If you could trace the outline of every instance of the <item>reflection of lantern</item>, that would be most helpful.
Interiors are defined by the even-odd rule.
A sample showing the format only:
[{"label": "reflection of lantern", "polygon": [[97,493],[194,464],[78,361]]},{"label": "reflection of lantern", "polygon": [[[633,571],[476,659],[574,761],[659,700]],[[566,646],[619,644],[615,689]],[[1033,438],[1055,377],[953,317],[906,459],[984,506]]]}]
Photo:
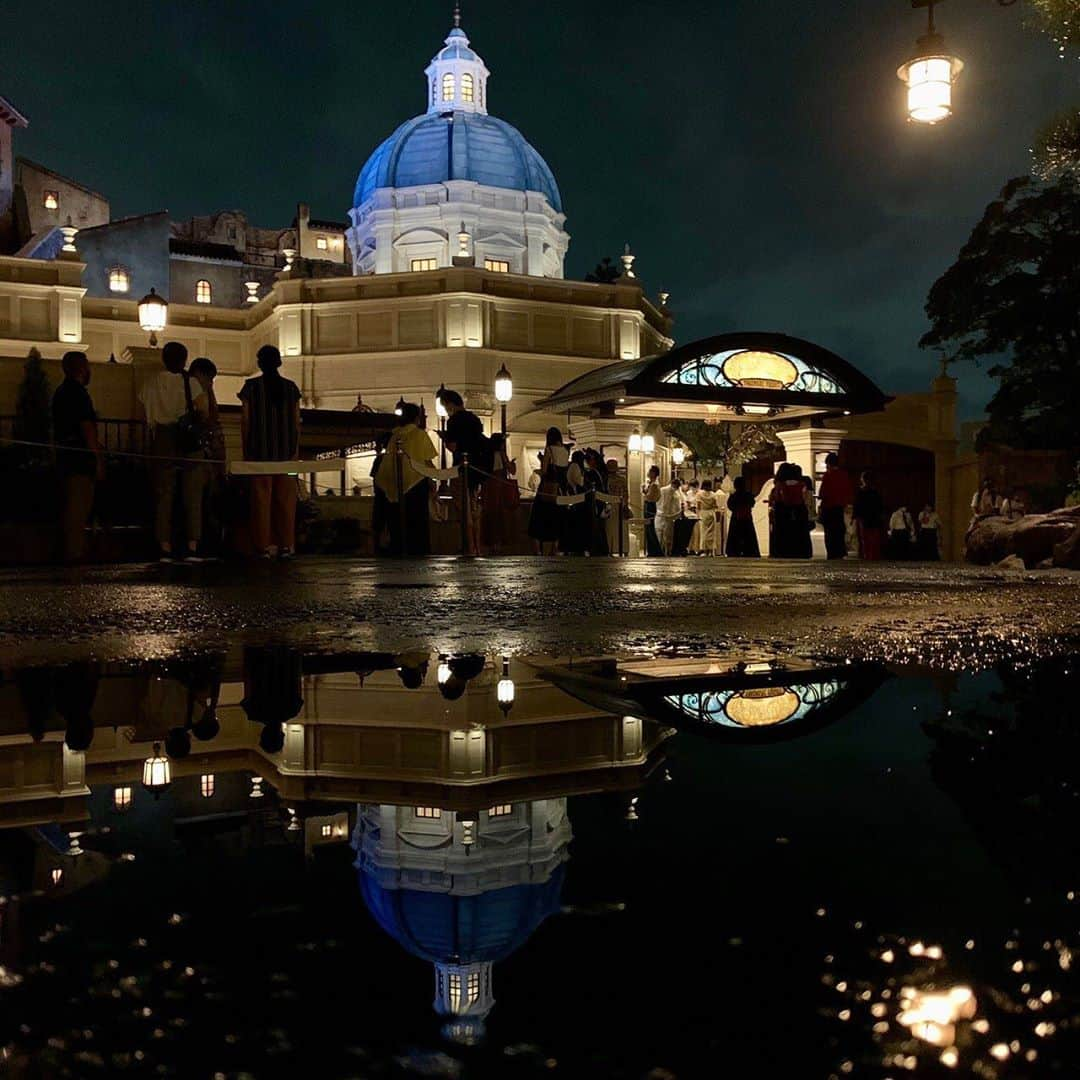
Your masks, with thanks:
[{"label": "reflection of lantern", "polygon": [[439,663],[437,669],[437,685],[444,686],[448,683],[452,673],[448,660],[444,657],[440,657]]},{"label": "reflection of lantern", "polygon": [[768,687],[756,689],[745,690],[729,699],[724,708],[727,715],[735,723],[744,727],[772,726],[785,722],[796,712],[800,704],[800,697],[791,690],[784,687]]},{"label": "reflection of lantern", "polygon": [[509,658],[504,657],[503,662],[502,676],[497,685],[497,697],[498,703],[504,714],[508,715],[514,704],[515,698],[515,684],[510,677],[509,664]]},{"label": "reflection of lantern", "polygon": [[934,0],[929,0],[920,6],[928,6],[928,32],[917,40],[917,55],[899,67],[897,75],[907,86],[907,108],[909,119],[914,122],[932,125],[947,119],[952,113],[952,86],[964,67],[963,62],[947,52],[944,39],[934,28]]},{"label": "reflection of lantern", "polygon": [[158,295],[152,287],[150,292],[139,301],[138,308],[139,323],[142,330],[150,334],[150,346],[156,346],[157,342],[156,334],[166,328],[168,303]]},{"label": "reflection of lantern", "polygon": [[151,756],[144,761],[142,779],[143,786],[157,797],[171,784],[171,766],[167,757],[162,756],[160,744],[154,742]]},{"label": "reflection of lantern", "polygon": [[731,355],[723,364],[723,375],[736,386],[766,389],[783,389],[794,383],[798,376],[798,369],[788,358],[776,353],[751,350],[745,350]]}]

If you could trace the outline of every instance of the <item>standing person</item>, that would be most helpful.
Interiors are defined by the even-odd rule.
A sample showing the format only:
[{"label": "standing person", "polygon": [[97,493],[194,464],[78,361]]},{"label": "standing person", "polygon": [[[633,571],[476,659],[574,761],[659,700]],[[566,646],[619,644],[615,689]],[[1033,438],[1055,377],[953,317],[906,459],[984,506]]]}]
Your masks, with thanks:
[{"label": "standing person", "polygon": [[537,554],[555,554],[561,534],[561,515],[556,500],[559,495],[565,493],[569,456],[559,427],[550,427],[547,432],[545,448],[539,456],[539,469],[540,483],[533,500],[528,529],[529,536],[535,541]]},{"label": "standing person", "polygon": [[827,558],[832,560],[845,558],[847,553],[846,536],[845,509],[854,503],[854,492],[848,472],[841,468],[838,453],[832,452],[826,456],[826,471],[820,483],[818,495],[820,510],[819,516],[824,529]]},{"label": "standing person", "polygon": [[917,542],[919,558],[926,561],[940,561],[940,554],[941,520],[931,503],[927,503],[919,514],[918,521],[918,537]]},{"label": "standing person", "polygon": [[866,470],[861,474],[859,490],[856,494],[853,514],[858,530],[860,558],[869,561],[880,561],[882,557],[882,546],[884,522],[884,504],[881,496],[875,486],[875,478],[872,470]]},{"label": "standing person", "polygon": [[890,559],[899,560],[906,560],[912,558],[915,535],[914,523],[906,505],[898,508],[890,517],[889,524],[888,551]]},{"label": "standing person", "polygon": [[[480,487],[484,478],[483,473],[490,471],[489,441],[483,432],[483,424],[479,417],[465,408],[463,398],[456,391],[443,389],[440,395],[448,417],[443,437],[446,447],[452,451],[454,466],[461,466],[467,458],[470,465],[466,480],[468,489],[463,499],[466,517],[467,554],[479,555],[480,523]],[[454,483],[461,485],[460,477]]]},{"label": "standing person", "polygon": [[643,496],[643,510],[645,521],[645,529],[646,551],[647,556],[659,556],[663,554],[657,533],[655,520],[657,511],[657,504],[660,497],[661,487],[659,482],[660,470],[658,466],[654,465],[648,469],[647,482],[642,488]]},{"label": "standing person", "polygon": [[800,465],[784,461],[778,468],[773,491],[770,497],[773,513],[773,531],[770,546],[770,555],[779,558],[807,559],[812,556],[806,488]]},{"label": "standing person", "polygon": [[705,556],[715,556],[717,549],[717,513],[719,505],[719,500],[713,489],[713,481],[706,480],[701,483],[701,488],[698,498],[698,509],[700,524],[699,554]]},{"label": "standing person", "polygon": [[[300,418],[300,391],[296,384],[280,375],[281,355],[275,346],[265,345],[257,352],[257,360],[262,376],[247,380],[238,395],[243,405],[241,424],[244,459],[248,461],[275,462],[297,460],[299,456]],[[250,477],[252,544],[260,558],[268,559],[276,555],[286,560],[294,556],[297,483],[296,478],[281,474]]]},{"label": "standing person", "polygon": [[[561,544],[561,551],[566,554],[584,554],[588,547],[589,527],[586,501],[566,507],[562,519],[563,534]],[[585,453],[576,449],[570,456],[570,463],[567,471],[566,488],[567,495],[583,495],[585,491]]]},{"label": "standing person", "polygon": [[390,554],[401,557],[425,557],[430,554],[429,499],[431,482],[417,470],[416,465],[431,466],[437,453],[428,433],[419,426],[421,411],[415,403],[405,403],[401,408],[400,424],[393,430],[385,453],[380,457],[375,482],[384,493],[388,504],[386,511],[390,537]]},{"label": "standing person", "polygon": [[760,558],[760,550],[753,520],[753,509],[756,501],[747,488],[746,477],[738,476],[733,481],[733,493],[727,498],[727,507],[731,516],[728,532],[726,554],[730,557],[745,557]]},{"label": "standing person", "polygon": [[170,341],[162,349],[163,369],[146,379],[139,393],[140,412],[147,426],[150,442],[151,467],[154,479],[155,511],[155,533],[161,562],[172,562],[173,516],[176,491],[184,456],[180,442],[180,420],[189,412],[187,386],[184,372],[189,351],[180,342]]},{"label": "standing person", "polygon": [[508,455],[505,436],[497,432],[491,437],[492,457],[492,476],[483,478],[481,530],[484,544],[489,553],[496,554],[513,546],[516,533],[517,512],[520,500],[520,492],[516,478],[517,464]]},{"label": "standing person", "polygon": [[974,495],[971,504],[974,519],[993,515],[1000,512],[1002,500],[997,493],[992,479],[986,479],[979,490]]},{"label": "standing person", "polygon": [[63,356],[62,367],[65,378],[53,395],[51,406],[57,469],[61,487],[61,507],[62,554],[65,562],[76,563],[83,559],[85,548],[85,529],[93,507],[95,486],[104,480],[105,472],[103,452],[97,435],[96,414],[87,388],[91,376],[90,365],[85,352],[70,351]]},{"label": "standing person", "polygon": [[662,554],[670,557],[673,550],[676,523],[682,518],[684,503],[680,477],[673,476],[669,485],[662,487],[656,505],[656,531]]},{"label": "standing person", "polygon": [[609,514],[605,521],[607,543],[610,555],[625,554],[628,549],[625,542],[624,520],[628,515],[628,481],[619,468],[618,462],[613,458],[606,461],[607,489],[609,495],[618,499],[618,504],[610,503],[607,507]]},{"label": "standing person", "polygon": [[[192,407],[201,429],[201,447],[187,455],[192,460],[183,473],[182,490],[186,516],[189,558],[197,558],[200,543],[209,531],[217,534],[209,546],[212,554],[216,554],[220,546],[220,518],[217,512],[215,496],[223,481],[225,449],[214,386],[217,370],[211,359],[200,357],[191,362],[187,376]],[[206,530],[207,519],[214,523],[213,530]]]},{"label": "standing person", "polygon": [[[609,552],[605,519],[605,513],[608,509],[607,505],[593,498],[584,504],[584,523],[587,531],[586,538],[586,554],[593,556],[606,556]],[[586,449],[585,454],[584,477],[584,489],[587,494],[607,494],[607,473],[602,455],[594,449]]]},{"label": "standing person", "polygon": [[686,546],[686,554],[695,555],[700,551],[701,541],[701,534],[699,509],[700,487],[698,481],[692,480],[686,485],[685,498],[685,520],[690,523]]}]

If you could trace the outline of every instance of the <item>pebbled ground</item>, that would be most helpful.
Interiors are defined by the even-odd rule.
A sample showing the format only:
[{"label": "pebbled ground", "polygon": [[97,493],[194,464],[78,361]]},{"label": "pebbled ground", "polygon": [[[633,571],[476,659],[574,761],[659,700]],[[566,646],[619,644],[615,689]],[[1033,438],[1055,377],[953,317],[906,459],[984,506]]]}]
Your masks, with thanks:
[{"label": "pebbled ground", "polygon": [[323,558],[284,564],[210,564],[202,566],[127,566],[74,570],[0,570],[0,663],[41,662],[88,656],[109,659],[161,656],[198,648],[272,640],[300,645],[309,650],[349,648],[391,650],[420,646],[439,650],[578,653],[650,651],[667,648],[722,649],[751,645],[815,655],[844,655],[957,670],[1075,650],[1080,640],[1080,576],[1061,571],[1018,573],[942,564],[787,563],[715,559],[647,560],[514,558],[409,562]]}]

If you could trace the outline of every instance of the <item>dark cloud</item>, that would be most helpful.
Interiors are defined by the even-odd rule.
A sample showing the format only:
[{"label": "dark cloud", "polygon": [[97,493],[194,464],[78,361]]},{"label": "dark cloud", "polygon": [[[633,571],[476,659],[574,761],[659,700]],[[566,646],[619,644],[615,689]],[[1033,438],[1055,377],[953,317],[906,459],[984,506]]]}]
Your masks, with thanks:
[{"label": "dark cloud", "polygon": [[[966,60],[955,118],[934,130],[905,125],[896,69],[921,31],[921,15],[900,1],[839,0],[827,6],[796,0],[599,4],[477,1],[465,7],[465,26],[491,69],[491,110],[519,127],[548,159],[562,187],[573,242],[567,271],[577,276],[631,240],[647,287],[672,291],[682,340],[738,327],[769,327],[807,335],[851,357],[892,390],[922,389],[935,364],[917,349],[927,288],[952,259],[984,206],[1008,177],[1026,171],[1032,134],[1049,116],[1070,103],[1076,76],[1046,41],[1021,28],[1021,9],[978,0],[941,6],[939,22],[953,50]],[[180,5],[100,1],[94,5],[7,0],[0,89],[32,118],[20,150],[110,195],[116,215],[166,207],[177,217],[235,206],[266,226],[290,222],[297,201],[309,201],[318,216],[343,218],[360,165],[379,141],[424,106],[423,70],[448,28],[451,4],[414,1],[385,6],[326,0],[314,5],[196,0]],[[970,371],[963,393],[969,411],[987,396],[985,378]]]}]

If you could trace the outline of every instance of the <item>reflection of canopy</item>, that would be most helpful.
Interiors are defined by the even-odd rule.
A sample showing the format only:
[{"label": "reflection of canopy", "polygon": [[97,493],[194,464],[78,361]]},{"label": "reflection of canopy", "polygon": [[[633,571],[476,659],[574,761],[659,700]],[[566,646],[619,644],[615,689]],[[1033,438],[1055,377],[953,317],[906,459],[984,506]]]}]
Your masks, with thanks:
[{"label": "reflection of canopy", "polygon": [[733,333],[690,343],[662,355],[611,364],[575,379],[535,406],[538,410],[607,416],[758,421],[779,414],[786,418],[879,411],[890,400],[861,372],[835,354],[809,342],[775,333]]},{"label": "reflection of canopy", "polygon": [[795,659],[781,661],[735,662],[661,660],[640,664],[603,661],[581,666],[548,669],[543,674],[563,690],[596,707],[617,713],[648,718],[670,727],[687,728],[742,742],[778,741],[801,735],[839,719],[869,697],[885,677],[876,665],[839,665],[817,666]]}]

